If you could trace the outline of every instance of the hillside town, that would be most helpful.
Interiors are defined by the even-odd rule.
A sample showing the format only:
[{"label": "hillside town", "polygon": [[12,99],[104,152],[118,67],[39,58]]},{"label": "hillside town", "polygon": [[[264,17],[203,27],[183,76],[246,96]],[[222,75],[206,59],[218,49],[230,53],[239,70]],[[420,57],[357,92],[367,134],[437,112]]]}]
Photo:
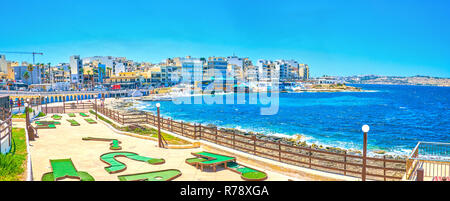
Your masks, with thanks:
[{"label": "hillside town", "polygon": [[258,60],[255,64],[248,58],[243,58],[235,56],[221,57],[195,58],[190,56],[169,58],[160,63],[138,62],[122,57],[105,56],[81,57],[77,55],[71,56],[67,63],[52,64],[48,63],[39,63],[33,64],[26,62],[11,61],[7,60],[5,55],[0,55],[0,70],[1,86],[2,90],[44,91],[112,90],[117,89],[149,89],[174,86],[181,84],[191,85],[205,90],[209,87],[213,90],[221,90],[218,88],[234,88],[238,86],[245,88],[245,90],[270,87],[270,83],[293,83],[310,82],[309,74],[310,70],[308,64],[303,64],[293,60]]},{"label": "hillside town", "polygon": [[355,76],[345,77],[344,80],[349,83],[354,84],[378,84],[401,85],[416,85],[439,86],[450,86],[450,78],[444,78],[425,76],[418,76],[420,75],[407,77],[399,76],[390,76],[368,75],[364,75],[362,76]]}]

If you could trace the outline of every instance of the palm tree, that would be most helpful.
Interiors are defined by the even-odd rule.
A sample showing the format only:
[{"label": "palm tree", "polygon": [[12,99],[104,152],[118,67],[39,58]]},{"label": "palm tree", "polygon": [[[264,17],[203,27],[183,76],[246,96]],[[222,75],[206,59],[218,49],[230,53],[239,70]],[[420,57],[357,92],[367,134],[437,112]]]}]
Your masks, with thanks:
[{"label": "palm tree", "polygon": [[112,68],[111,67],[107,67],[108,73],[108,77],[111,77]]},{"label": "palm tree", "polygon": [[42,68],[39,68],[38,66],[39,78],[39,82],[43,81],[42,80],[42,78],[44,74],[42,70],[44,69],[44,64],[42,63],[41,62],[39,66]]},{"label": "palm tree", "polygon": [[28,81],[28,80],[30,77],[29,72],[27,71],[25,71],[23,75],[23,78]]},{"label": "palm tree", "polygon": [[69,83],[71,83],[71,77],[72,79],[71,72],[71,67],[70,66],[68,67],[69,73],[69,77],[70,75],[69,79]]},{"label": "palm tree", "polygon": [[27,76],[30,77],[31,77],[31,83],[33,80],[33,75],[32,71],[34,70],[34,66],[31,64],[29,64],[27,68],[28,71],[30,75]]},{"label": "palm tree", "polygon": [[49,83],[52,83],[52,76],[53,78],[52,73],[51,63],[49,61],[48,65],[50,77],[49,75]]}]

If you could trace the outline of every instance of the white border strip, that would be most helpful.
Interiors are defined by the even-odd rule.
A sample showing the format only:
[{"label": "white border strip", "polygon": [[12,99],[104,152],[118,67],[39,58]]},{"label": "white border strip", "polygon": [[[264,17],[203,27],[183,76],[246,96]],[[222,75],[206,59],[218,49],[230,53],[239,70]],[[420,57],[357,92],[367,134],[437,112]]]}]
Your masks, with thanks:
[{"label": "white border strip", "polygon": [[29,146],[31,146],[29,140],[28,135],[28,131],[25,126],[24,130],[25,128],[26,141],[27,147],[26,151],[27,149],[27,176],[26,181],[33,181],[32,167],[31,156],[30,150]]}]

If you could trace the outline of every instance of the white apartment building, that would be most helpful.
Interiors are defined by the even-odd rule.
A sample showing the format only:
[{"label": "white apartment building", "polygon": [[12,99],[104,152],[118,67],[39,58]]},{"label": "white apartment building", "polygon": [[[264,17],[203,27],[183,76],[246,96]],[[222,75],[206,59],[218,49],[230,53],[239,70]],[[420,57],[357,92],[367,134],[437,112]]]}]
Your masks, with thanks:
[{"label": "white apartment building", "polygon": [[81,84],[83,80],[83,65],[82,60],[81,60],[79,55],[74,55],[70,57],[70,63],[71,79],[71,83],[77,83]]},{"label": "white apartment building", "polygon": [[196,80],[197,81],[202,81],[203,79],[203,61],[199,59],[194,58],[190,58],[188,59],[183,59],[181,62],[181,82],[186,83],[194,84]]}]

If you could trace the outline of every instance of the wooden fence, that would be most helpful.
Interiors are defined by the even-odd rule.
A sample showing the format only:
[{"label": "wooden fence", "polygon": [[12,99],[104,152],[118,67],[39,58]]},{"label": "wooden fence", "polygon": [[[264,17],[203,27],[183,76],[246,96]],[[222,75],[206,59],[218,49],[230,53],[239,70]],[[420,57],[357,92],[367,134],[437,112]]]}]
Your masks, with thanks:
[{"label": "wooden fence", "polygon": [[[260,138],[255,135],[244,135],[222,130],[212,127],[182,122],[175,121],[169,118],[161,118],[161,128],[191,139],[199,140],[200,139],[247,153],[281,162],[298,166],[356,177],[361,177],[362,171],[363,156],[346,152],[340,153],[311,147],[295,146],[291,144],[287,144],[280,141],[276,142]],[[401,180],[405,172],[406,161],[384,157],[382,158],[370,157],[366,157],[366,174],[368,179],[379,180]],[[140,112],[132,113],[123,113],[103,107],[97,106],[96,108],[98,112],[119,123],[124,125],[131,124],[149,124],[154,126],[158,126],[158,117],[150,113],[144,113]]]}]

